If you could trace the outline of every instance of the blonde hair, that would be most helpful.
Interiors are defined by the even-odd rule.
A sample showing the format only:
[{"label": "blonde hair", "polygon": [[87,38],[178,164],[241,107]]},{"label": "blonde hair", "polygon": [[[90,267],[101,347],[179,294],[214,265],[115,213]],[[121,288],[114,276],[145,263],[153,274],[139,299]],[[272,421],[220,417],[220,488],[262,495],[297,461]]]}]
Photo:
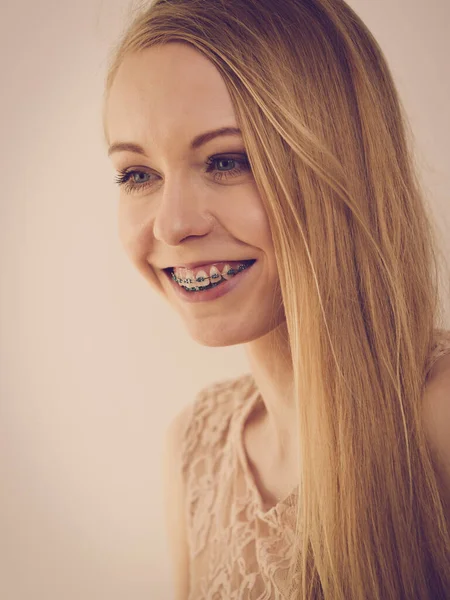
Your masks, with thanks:
[{"label": "blonde hair", "polygon": [[338,0],[157,0],[139,8],[112,54],[105,87],[105,102],[120,63],[127,54],[170,42],[188,43],[206,56],[220,72],[230,94],[252,169],[270,223],[280,281],[294,375],[301,463],[296,542],[290,572],[291,598],[336,600],[441,599],[450,593],[450,531],[443,498],[425,434],[421,409],[435,331],[444,326],[439,300],[438,245],[415,164],[410,127],[383,52],[365,24],[345,2]]}]

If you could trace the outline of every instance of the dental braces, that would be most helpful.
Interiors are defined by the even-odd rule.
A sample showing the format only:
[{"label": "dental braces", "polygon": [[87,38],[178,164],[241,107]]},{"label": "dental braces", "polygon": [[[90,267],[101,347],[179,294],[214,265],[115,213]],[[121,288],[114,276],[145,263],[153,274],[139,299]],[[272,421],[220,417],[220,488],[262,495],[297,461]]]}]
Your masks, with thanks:
[{"label": "dental braces", "polygon": [[[187,288],[183,286],[187,291],[199,291],[209,289],[217,286],[220,282],[215,283],[211,282],[209,286],[199,287]],[[173,271],[171,274],[172,279],[179,284],[189,283],[193,283],[195,281],[187,277],[187,279],[177,278]],[[233,275],[246,269],[251,265],[241,265],[236,269],[231,268],[225,273],[228,275]],[[198,277],[194,280],[201,283],[206,279],[213,279],[222,278],[220,274],[214,274],[209,277]]]}]

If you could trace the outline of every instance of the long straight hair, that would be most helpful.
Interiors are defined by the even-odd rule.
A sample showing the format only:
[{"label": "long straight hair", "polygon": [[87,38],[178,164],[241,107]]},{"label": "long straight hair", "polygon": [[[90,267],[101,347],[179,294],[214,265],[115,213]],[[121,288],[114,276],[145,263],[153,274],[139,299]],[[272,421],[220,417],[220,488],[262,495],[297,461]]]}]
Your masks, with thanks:
[{"label": "long straight hair", "polygon": [[383,52],[365,24],[343,0],[156,0],[139,7],[111,55],[105,87],[105,101],[123,57],[155,45],[177,42],[192,45],[215,65],[227,86],[272,233],[292,358],[298,425],[298,449],[301,460],[295,544],[290,569],[290,598],[305,600],[436,600],[450,597],[450,529],[441,488],[423,425],[422,403],[436,330],[444,327],[439,298],[439,269],[437,236],[417,172],[411,130]]}]

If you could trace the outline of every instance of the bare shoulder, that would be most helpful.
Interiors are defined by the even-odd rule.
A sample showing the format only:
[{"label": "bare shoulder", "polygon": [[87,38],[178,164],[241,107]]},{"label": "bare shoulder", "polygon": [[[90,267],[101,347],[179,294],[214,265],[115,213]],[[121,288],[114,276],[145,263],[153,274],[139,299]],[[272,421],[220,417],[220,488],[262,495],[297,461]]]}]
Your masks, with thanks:
[{"label": "bare shoulder", "polygon": [[450,503],[450,354],[447,354],[438,360],[430,375],[429,381],[426,387],[423,400],[422,413],[425,429],[432,451],[435,456],[443,481],[444,486],[447,490],[449,503]]}]

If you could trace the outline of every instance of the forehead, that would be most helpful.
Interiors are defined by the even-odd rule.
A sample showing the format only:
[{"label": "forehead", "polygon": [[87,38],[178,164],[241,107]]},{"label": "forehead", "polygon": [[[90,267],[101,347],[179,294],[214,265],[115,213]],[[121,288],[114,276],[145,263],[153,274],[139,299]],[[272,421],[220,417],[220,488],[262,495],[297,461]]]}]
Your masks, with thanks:
[{"label": "forehead", "polygon": [[105,109],[105,119],[108,136],[110,141],[126,140],[151,145],[174,139],[181,140],[185,137],[187,144],[200,131],[235,125],[236,121],[232,104],[225,84],[218,70],[206,57],[189,45],[180,43],[170,43],[163,46],[152,47],[140,52],[126,56],[120,66],[110,90]]}]

